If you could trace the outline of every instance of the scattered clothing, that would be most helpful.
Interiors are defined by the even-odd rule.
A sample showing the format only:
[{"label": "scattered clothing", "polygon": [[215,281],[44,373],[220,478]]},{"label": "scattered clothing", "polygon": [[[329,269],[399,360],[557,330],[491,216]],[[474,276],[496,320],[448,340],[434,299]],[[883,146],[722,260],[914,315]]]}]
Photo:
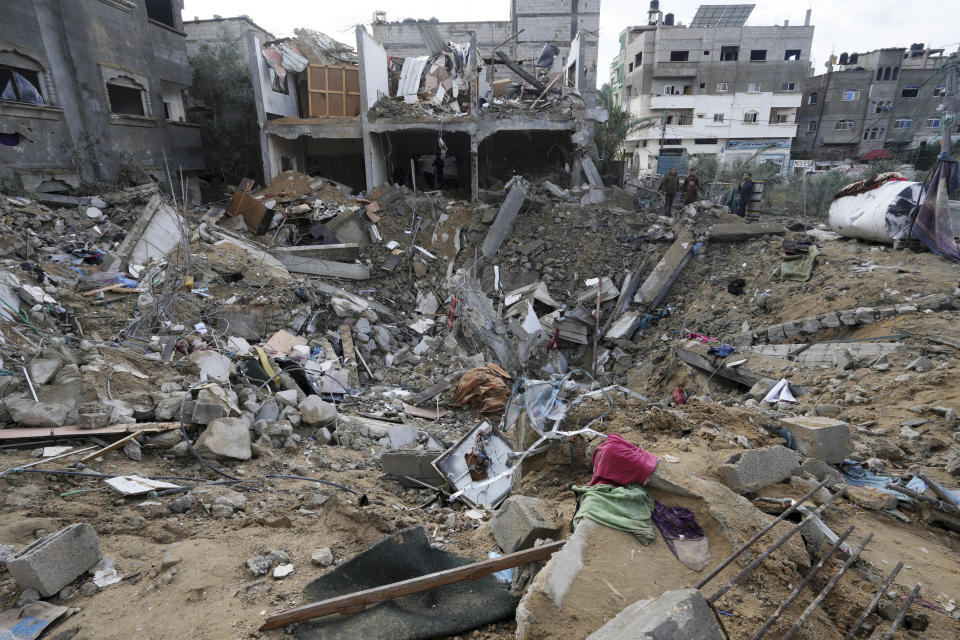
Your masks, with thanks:
[{"label": "scattered clothing", "polygon": [[918,239],[933,253],[960,262],[960,249],[954,240],[955,232],[952,228],[948,192],[960,188],[960,172],[958,172],[958,162],[947,155],[942,154],[928,185],[921,196],[922,202],[911,234]]},{"label": "scattered clothing", "polygon": [[783,240],[781,247],[781,251],[786,255],[794,255],[807,254],[816,243],[810,241],[796,240]]},{"label": "scattered clothing", "polygon": [[767,394],[764,399],[764,402],[774,403],[782,401],[787,402],[797,402],[790,390],[788,381],[785,379],[781,379]]},{"label": "scattered clothing", "polygon": [[668,546],[680,562],[692,570],[699,572],[709,565],[711,558],[708,539],[697,522],[695,515],[691,510],[681,507],[667,506],[655,501],[655,508],[652,520],[657,527]]},{"label": "scattered clothing", "polygon": [[480,413],[497,413],[504,409],[510,397],[511,390],[506,381],[510,379],[509,374],[496,364],[491,363],[486,366],[472,369],[466,372],[460,379],[455,390],[455,397],[450,406],[457,407],[469,403]]},{"label": "scattered clothing", "polygon": [[688,340],[694,340],[700,343],[704,344],[712,341],[715,342],[719,342],[719,340],[715,338],[701,334],[693,333],[689,331],[685,333],[684,338]]},{"label": "scattered clothing", "polygon": [[816,258],[820,253],[816,245],[811,245],[806,253],[801,253],[795,256],[786,256],[780,267],[780,275],[781,281],[787,280],[796,281],[806,281],[810,279]]},{"label": "scattered clothing", "polygon": [[655,538],[655,531],[651,519],[654,508],[654,501],[642,487],[635,484],[627,486],[613,486],[605,484],[587,486],[573,486],[572,489],[578,498],[578,508],[571,524],[575,529],[584,517],[604,526],[633,534],[643,544],[650,544]]},{"label": "scattered clothing", "polygon": [[617,434],[611,433],[604,442],[597,446],[592,457],[593,475],[589,486],[601,484],[616,485],[644,484],[656,468],[658,460],[657,456],[644,450],[636,445],[627,441]]},{"label": "scattered clothing", "polygon": [[685,391],[682,387],[677,387],[672,394],[672,399],[676,405],[683,405],[687,402],[688,398]]},{"label": "scattered clothing", "polygon": [[723,344],[718,347],[712,347],[708,349],[708,354],[714,356],[722,358],[730,355],[736,351],[735,347]]}]

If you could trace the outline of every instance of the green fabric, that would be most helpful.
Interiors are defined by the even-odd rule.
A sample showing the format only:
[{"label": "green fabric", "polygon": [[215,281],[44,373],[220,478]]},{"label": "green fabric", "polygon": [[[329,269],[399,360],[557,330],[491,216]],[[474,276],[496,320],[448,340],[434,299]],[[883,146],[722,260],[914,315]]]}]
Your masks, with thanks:
[{"label": "green fabric", "polygon": [[583,518],[588,518],[604,526],[634,534],[642,544],[649,544],[656,538],[651,519],[654,508],[654,501],[642,487],[636,484],[620,487],[602,484],[590,486],[573,486],[572,490],[579,496],[579,507],[573,519],[574,530]]},{"label": "green fabric", "polygon": [[811,245],[807,253],[792,257],[782,262],[780,272],[781,280],[806,281],[810,279],[813,269],[815,260],[819,253],[816,245]]}]

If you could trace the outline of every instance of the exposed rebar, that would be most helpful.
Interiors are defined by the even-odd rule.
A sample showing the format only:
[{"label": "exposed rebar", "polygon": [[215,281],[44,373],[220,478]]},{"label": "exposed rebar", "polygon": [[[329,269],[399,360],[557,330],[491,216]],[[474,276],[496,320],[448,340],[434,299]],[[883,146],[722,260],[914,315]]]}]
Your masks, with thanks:
[{"label": "exposed rebar", "polygon": [[878,591],[873,599],[867,608],[856,622],[850,632],[846,635],[844,640],[852,640],[863,624],[878,604],[883,595],[886,593],[893,581],[903,567],[903,563],[901,560],[895,567],[888,577],[883,586]]},{"label": "exposed rebar", "polygon": [[918,595],[922,585],[918,582],[915,586],[908,597],[904,605],[899,612],[888,631],[883,636],[882,640],[892,640],[893,637],[896,631],[904,621],[906,614],[913,602]]},{"label": "exposed rebar", "polygon": [[870,533],[864,540],[858,548],[848,559],[843,566],[834,576],[812,602],[783,637],[782,640],[790,640],[799,630],[805,622],[833,589],[845,573],[859,557],[862,552],[872,539],[874,534]]},{"label": "exposed rebar", "polygon": [[793,504],[792,505],[735,551],[719,565],[700,581],[694,587],[700,589],[724,569],[744,552],[760,538],[781,522],[792,513],[804,502],[814,495],[817,491],[825,486],[829,481],[825,480]]},{"label": "exposed rebar", "polygon": [[775,612],[757,632],[753,637],[753,640],[758,640],[763,637],[766,633],[800,594],[806,586],[826,564],[833,555],[841,546],[844,541],[853,531],[855,527],[851,526],[846,530],[826,553],[821,558],[818,562],[795,588],[791,593],[781,604]]},{"label": "exposed rebar", "polygon": [[818,517],[831,503],[841,496],[845,494],[846,490],[845,488],[834,494],[819,507],[799,523],[793,527],[777,541],[750,563],[716,593],[707,600],[710,604],[714,603],[724,594],[731,589],[744,577],[751,572],[765,559],[813,520]]}]

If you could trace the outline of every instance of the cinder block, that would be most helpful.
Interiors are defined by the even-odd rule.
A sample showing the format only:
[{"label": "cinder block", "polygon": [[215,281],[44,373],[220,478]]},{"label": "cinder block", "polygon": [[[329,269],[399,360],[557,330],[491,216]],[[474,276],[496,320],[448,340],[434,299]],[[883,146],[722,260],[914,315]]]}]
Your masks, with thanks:
[{"label": "cinder block", "polygon": [[518,551],[532,547],[538,538],[556,538],[560,531],[546,502],[540,499],[527,496],[510,496],[494,514],[490,522],[490,529],[500,547],[507,553]]},{"label": "cinder block", "polygon": [[828,417],[806,416],[782,419],[783,424],[791,434],[798,450],[804,456],[818,459],[829,464],[841,463],[852,451],[850,439],[850,431],[848,423]]},{"label": "cinder block", "polygon": [[839,316],[835,313],[830,313],[824,314],[820,317],[821,325],[827,328],[835,328],[840,327],[841,323]]},{"label": "cinder block", "polygon": [[737,453],[718,469],[725,484],[732,490],[742,494],[752,492],[787,479],[792,475],[801,473],[797,453],[781,445],[774,445],[757,449],[752,449]]},{"label": "cinder block", "polygon": [[431,463],[443,452],[410,450],[386,451],[381,458],[381,469],[384,474],[394,477],[402,486],[410,488],[423,488],[421,486],[404,479],[405,475],[434,486],[441,486],[447,482],[436,470]]},{"label": "cinder block", "polygon": [[15,555],[7,564],[7,568],[21,590],[34,589],[44,597],[48,597],[57,593],[64,587],[98,563],[101,558],[99,543],[96,533],[90,525],[85,523],[75,523],[59,531],[46,536],[36,541]]},{"label": "cinder block", "polygon": [[783,326],[781,325],[776,325],[767,329],[767,338],[769,342],[778,342],[782,341],[786,338]]},{"label": "cinder block", "polygon": [[723,636],[707,601],[697,589],[689,588],[665,592],[656,599],[641,600],[629,606],[607,623],[588,637],[587,640],[722,640]]}]

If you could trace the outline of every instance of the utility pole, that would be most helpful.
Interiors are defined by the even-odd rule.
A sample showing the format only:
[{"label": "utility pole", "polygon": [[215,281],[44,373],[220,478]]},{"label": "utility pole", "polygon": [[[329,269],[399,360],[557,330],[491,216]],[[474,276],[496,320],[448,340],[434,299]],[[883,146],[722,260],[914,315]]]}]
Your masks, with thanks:
[{"label": "utility pole", "polygon": [[941,155],[948,155],[950,151],[952,139],[951,132],[956,123],[958,110],[957,105],[957,84],[958,66],[960,63],[958,54],[952,54],[946,73],[946,93],[944,103],[944,108],[941,120]]},{"label": "utility pole", "polygon": [[822,96],[818,96],[818,100],[820,104],[817,121],[817,126],[814,137],[812,141],[810,149],[813,150],[817,145],[817,141],[822,138],[822,121],[830,85],[833,70],[833,66],[835,62],[835,57],[832,53],[825,66],[828,68],[826,81]]}]

